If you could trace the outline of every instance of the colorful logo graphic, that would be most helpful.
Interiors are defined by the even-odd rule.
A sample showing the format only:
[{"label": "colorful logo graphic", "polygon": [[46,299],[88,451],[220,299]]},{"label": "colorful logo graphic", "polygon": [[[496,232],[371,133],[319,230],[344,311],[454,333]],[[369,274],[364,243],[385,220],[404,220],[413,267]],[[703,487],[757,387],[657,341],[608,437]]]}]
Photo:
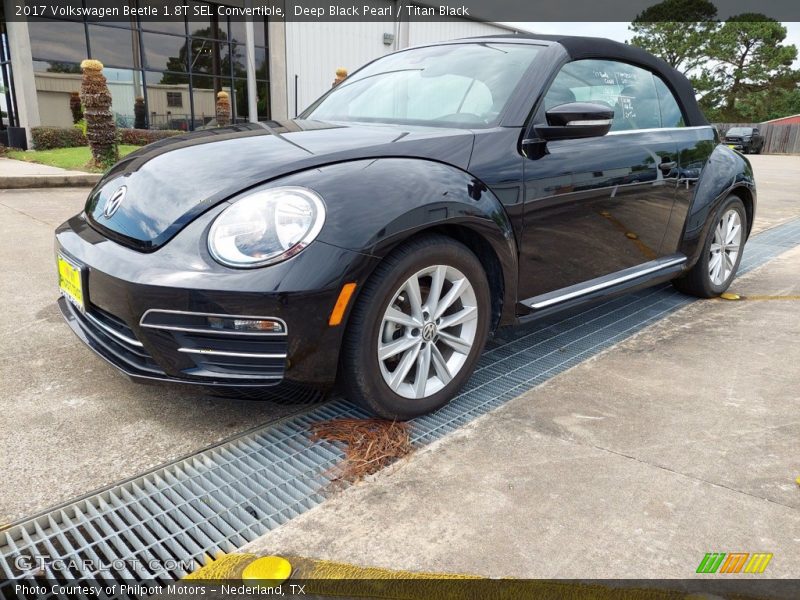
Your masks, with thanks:
[{"label": "colorful logo graphic", "polygon": [[715,573],[726,574],[746,573],[757,574],[763,573],[774,555],[771,553],[706,553],[696,570],[697,573],[711,574]]}]

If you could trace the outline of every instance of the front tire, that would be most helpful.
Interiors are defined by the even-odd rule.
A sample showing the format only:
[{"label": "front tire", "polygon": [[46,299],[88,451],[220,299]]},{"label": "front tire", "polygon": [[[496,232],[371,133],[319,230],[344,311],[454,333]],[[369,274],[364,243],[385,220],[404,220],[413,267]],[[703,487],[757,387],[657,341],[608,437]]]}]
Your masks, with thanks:
[{"label": "front tire", "polygon": [[431,412],[443,406],[453,398],[472,373],[485,343],[489,328],[491,302],[486,275],[479,260],[466,246],[450,238],[433,234],[410,242],[397,249],[380,264],[365,285],[352,312],[343,344],[341,358],[340,383],[347,398],[383,418],[404,420]]},{"label": "front tire", "polygon": [[744,204],[738,196],[731,195],[722,204],[716,212],[705,241],[702,253],[696,264],[681,277],[673,281],[673,285],[682,292],[703,298],[715,297],[726,291],[735,277],[740,263],[748,229],[747,218]]}]

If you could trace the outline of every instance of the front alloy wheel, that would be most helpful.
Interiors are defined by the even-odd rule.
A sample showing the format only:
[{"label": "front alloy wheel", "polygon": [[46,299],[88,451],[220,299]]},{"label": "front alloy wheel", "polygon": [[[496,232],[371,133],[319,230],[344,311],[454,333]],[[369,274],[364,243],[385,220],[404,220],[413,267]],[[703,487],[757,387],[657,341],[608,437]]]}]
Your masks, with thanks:
[{"label": "front alloy wheel", "polygon": [[382,377],[388,386],[397,394],[405,398],[421,399],[439,392],[461,371],[469,355],[476,337],[478,321],[477,299],[471,283],[458,269],[447,265],[435,265],[418,271],[400,286],[384,313],[379,335],[377,355]]},{"label": "front alloy wheel", "polygon": [[408,419],[436,410],[453,398],[472,373],[488,334],[491,306],[487,277],[479,260],[466,246],[453,239],[439,235],[429,235],[406,243],[387,256],[365,284],[352,310],[342,346],[339,382],[346,397],[382,417],[392,419]]},{"label": "front alloy wheel", "polygon": [[693,267],[678,279],[673,280],[673,285],[682,292],[705,298],[717,296],[725,291],[734,279],[740,263],[748,229],[747,214],[742,199],[732,194],[723,202],[710,222],[708,233],[699,258]]},{"label": "front alloy wheel", "polygon": [[710,246],[710,257],[708,262],[709,276],[712,283],[716,286],[722,286],[731,276],[738,263],[738,257],[743,237],[742,221],[737,210],[730,207],[723,215],[715,227],[712,242]]}]

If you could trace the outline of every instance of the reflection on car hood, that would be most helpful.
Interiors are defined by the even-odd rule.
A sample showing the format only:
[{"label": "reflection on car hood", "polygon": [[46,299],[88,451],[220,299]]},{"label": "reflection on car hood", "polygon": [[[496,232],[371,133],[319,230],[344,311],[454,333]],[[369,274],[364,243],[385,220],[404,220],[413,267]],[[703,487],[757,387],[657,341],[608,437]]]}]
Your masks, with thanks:
[{"label": "reflection on car hood", "polygon": [[[86,215],[93,226],[118,241],[143,250],[153,250],[164,244],[189,222],[213,206],[247,189],[279,176],[317,166],[353,159],[386,156],[405,156],[426,158],[446,162],[466,170],[471,152],[473,135],[468,130],[386,125],[350,125],[293,120],[260,124],[248,124],[202,131],[161,140],[129,155],[112,168],[101,180],[90,195],[86,205]],[[116,192],[124,186],[122,201]],[[116,211],[108,210],[118,202]],[[108,202],[116,194],[115,202]]]}]

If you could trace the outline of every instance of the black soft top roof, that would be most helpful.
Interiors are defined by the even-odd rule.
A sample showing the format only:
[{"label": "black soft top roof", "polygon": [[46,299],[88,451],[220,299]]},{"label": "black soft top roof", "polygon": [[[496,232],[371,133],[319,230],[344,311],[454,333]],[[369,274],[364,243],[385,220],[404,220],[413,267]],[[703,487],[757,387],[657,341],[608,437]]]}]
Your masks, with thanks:
[{"label": "black soft top roof", "polygon": [[500,40],[523,39],[559,43],[573,60],[597,58],[613,59],[643,67],[659,74],[676,96],[682,106],[687,126],[701,126],[709,124],[696,102],[694,89],[688,79],[681,73],[662,60],[639,48],[603,38],[555,35],[523,34],[507,34],[509,35],[486,36],[481,39],[496,39]]}]

